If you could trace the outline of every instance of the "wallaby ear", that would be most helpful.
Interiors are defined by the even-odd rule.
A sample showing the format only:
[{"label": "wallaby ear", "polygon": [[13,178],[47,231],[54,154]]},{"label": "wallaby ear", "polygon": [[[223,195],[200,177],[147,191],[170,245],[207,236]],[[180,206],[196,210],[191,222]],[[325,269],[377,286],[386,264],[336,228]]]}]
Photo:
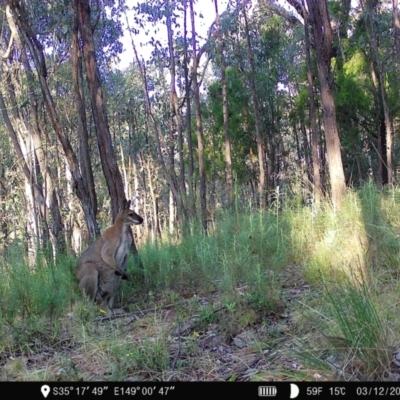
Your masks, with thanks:
[{"label": "wallaby ear", "polygon": [[122,208],[120,209],[124,210],[129,209],[129,205],[126,199],[124,199],[122,203]]},{"label": "wallaby ear", "polygon": [[128,202],[127,200],[126,209],[129,209],[131,204],[131,200],[129,200]]}]

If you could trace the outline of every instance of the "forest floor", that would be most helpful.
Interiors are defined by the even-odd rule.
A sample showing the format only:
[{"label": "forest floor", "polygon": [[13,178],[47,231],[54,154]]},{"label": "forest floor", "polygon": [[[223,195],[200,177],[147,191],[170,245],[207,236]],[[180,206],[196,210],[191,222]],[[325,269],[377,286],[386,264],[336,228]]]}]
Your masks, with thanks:
[{"label": "forest floor", "polygon": [[316,211],[295,202],[282,211],[276,210],[222,213],[207,236],[195,229],[178,240],[142,243],[139,249],[143,270],[130,259],[127,270],[134,280],[120,283],[113,317],[107,318],[103,309],[82,298],[74,275],[77,257],[61,254],[54,263],[47,252],[39,253],[34,269],[25,261],[20,248],[9,248],[5,257],[0,260],[0,381],[136,381],[140,380],[171,381],[249,381],[291,380],[400,381],[400,320],[398,316],[400,293],[400,191],[380,192],[369,184],[360,190],[349,193],[340,212],[333,212],[328,203]]},{"label": "forest floor", "polygon": [[[171,381],[216,381],[325,380],[332,378],[332,374],[323,374],[303,365],[297,354],[302,351],[304,342],[314,343],[323,340],[323,336],[315,331],[303,332],[302,338],[298,334],[295,302],[310,295],[310,286],[305,283],[296,266],[285,268],[281,278],[282,297],[269,312],[256,313],[252,308],[236,310],[234,304],[223,304],[217,291],[206,298],[190,292],[182,293],[180,300],[175,296],[174,304],[167,304],[162,298],[153,301],[153,308],[141,309],[130,303],[129,309],[138,308],[133,312],[127,312],[121,309],[114,309],[114,316],[110,318],[101,315],[100,309],[93,309],[84,318],[94,317],[89,326],[82,327],[81,315],[77,317],[76,312],[90,311],[81,304],[61,320],[56,330],[48,323],[48,337],[43,329],[25,351],[12,354],[6,352],[0,353],[0,380],[44,380],[59,381],[72,380],[95,381],[133,381],[148,380]],[[245,294],[247,286],[236,288],[240,296]]]}]

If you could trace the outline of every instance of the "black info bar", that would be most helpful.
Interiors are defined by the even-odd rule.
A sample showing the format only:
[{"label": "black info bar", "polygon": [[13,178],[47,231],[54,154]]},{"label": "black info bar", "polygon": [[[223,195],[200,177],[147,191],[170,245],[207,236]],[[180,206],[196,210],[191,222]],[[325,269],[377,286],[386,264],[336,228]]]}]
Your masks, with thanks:
[{"label": "black info bar", "polygon": [[8,399],[27,398],[31,400],[40,399],[94,399],[151,398],[182,399],[199,398],[208,400],[215,396],[234,399],[260,399],[273,398],[282,399],[329,398],[333,399],[350,398],[354,399],[400,397],[400,382],[251,382],[119,382],[103,382],[0,382],[1,391]]}]

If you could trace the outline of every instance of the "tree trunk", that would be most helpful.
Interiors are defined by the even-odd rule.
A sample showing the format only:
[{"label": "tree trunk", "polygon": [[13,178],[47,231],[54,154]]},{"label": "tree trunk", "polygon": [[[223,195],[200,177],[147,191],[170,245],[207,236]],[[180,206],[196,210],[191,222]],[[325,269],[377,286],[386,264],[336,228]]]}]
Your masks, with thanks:
[{"label": "tree trunk", "polygon": [[378,183],[381,185],[385,185],[388,183],[387,156],[386,149],[385,126],[382,108],[381,99],[379,95],[379,82],[377,76],[375,63],[372,61],[370,62],[371,70],[372,91],[374,104],[375,114],[375,119],[377,136],[378,156]]},{"label": "tree trunk", "polygon": [[303,0],[302,1],[302,13],[304,21],[305,41],[305,47],[307,70],[307,76],[310,106],[309,114],[310,120],[310,130],[312,153],[313,175],[313,180],[316,200],[318,204],[322,195],[322,189],[320,177],[320,166],[318,153],[319,149],[317,134],[318,133],[316,117],[316,111],[314,93],[314,87],[311,61],[309,32],[307,20],[308,20],[308,14]]},{"label": "tree trunk", "polygon": [[[39,173],[41,173],[43,178],[44,188],[40,185],[41,197],[45,199],[45,203],[51,214],[51,228],[49,231],[47,222],[48,218],[45,211],[40,207],[42,219],[45,225],[44,228],[47,231],[44,236],[46,242],[48,237],[50,237],[53,250],[53,256],[56,257],[58,247],[60,246],[62,226],[61,214],[54,183],[54,177],[48,164],[42,140],[39,123],[38,108],[38,102],[34,85],[34,76],[27,56],[25,47],[22,44],[18,34],[16,25],[9,7],[6,6],[6,15],[9,26],[18,48],[21,54],[21,58],[26,76],[26,81],[29,89],[28,92],[29,103],[31,108],[33,119],[30,130],[33,142],[34,149],[33,150],[39,163]],[[11,89],[13,85],[10,79],[8,86],[10,95],[10,100],[13,104],[12,109],[14,114],[19,108],[16,101],[14,91]],[[11,75],[7,74],[8,78]]]},{"label": "tree trunk", "polygon": [[117,163],[113,146],[105,107],[101,82],[95,54],[95,50],[93,34],[93,29],[91,23],[91,12],[89,4],[89,0],[74,0],[73,4],[78,16],[80,37],[83,43],[82,47],[84,60],[86,69],[86,74],[90,95],[93,115],[102,168],[106,181],[111,201],[111,207],[112,219],[114,220],[125,197],[122,177]]},{"label": "tree trunk", "polygon": [[195,204],[194,181],[194,164],[193,149],[192,138],[191,115],[190,87],[189,72],[189,67],[190,59],[188,55],[187,22],[187,0],[184,0],[184,60],[183,64],[185,85],[186,118],[185,125],[186,123],[186,129],[188,152],[188,166],[189,196],[188,207],[190,216],[195,216]]},{"label": "tree trunk", "polygon": [[[179,193],[178,189],[175,184],[174,178],[168,169],[164,159],[162,145],[163,144],[165,149],[167,149],[165,142],[161,143],[162,137],[160,128],[158,122],[153,113],[149,93],[148,93],[146,72],[145,65],[140,61],[134,41],[130,31],[131,37],[131,42],[137,64],[141,77],[143,93],[145,100],[145,106],[147,115],[149,116],[153,124],[154,132],[155,137],[158,156],[158,162],[170,187],[177,202],[179,202]],[[126,19],[129,27],[129,21],[126,15]]]},{"label": "tree trunk", "polygon": [[[181,190],[184,190],[185,184],[185,168],[183,156],[183,147],[182,124],[179,107],[177,94],[176,89],[176,73],[175,60],[173,36],[173,32],[172,28],[171,17],[172,11],[170,2],[168,2],[167,8],[166,21],[168,41],[169,56],[170,70],[170,111],[171,123],[172,127],[176,126],[178,133],[179,166],[180,170],[179,178],[179,182]],[[174,115],[176,120],[176,123],[174,123]]]},{"label": "tree trunk", "polygon": [[336,117],[336,112],[332,89],[333,82],[330,69],[330,64],[332,45],[332,31],[330,23],[326,0],[307,0],[311,23],[313,28],[314,39],[314,43],[317,59],[317,67],[320,86],[320,91],[323,114],[323,123],[324,127],[327,151],[327,156],[333,204],[336,209],[340,209],[346,191],[346,187],[340,147],[340,142]]},{"label": "tree trunk", "polygon": [[393,184],[393,179],[392,146],[392,124],[387,103],[387,97],[385,87],[383,67],[379,52],[376,33],[374,25],[374,5],[368,0],[366,2],[366,4],[370,34],[372,52],[377,70],[381,99],[384,117],[386,138],[385,139],[385,146],[381,150],[386,151],[387,182],[388,186]]},{"label": "tree trunk", "polygon": [[78,10],[74,9],[74,14],[71,47],[72,77],[77,111],[78,113],[78,130],[79,146],[80,166],[84,182],[89,194],[94,212],[95,218],[97,217],[98,206],[93,173],[90,155],[89,142],[89,138],[86,115],[84,91],[83,85],[82,56],[79,44],[79,21],[77,11]]},{"label": "tree trunk", "polygon": [[26,234],[29,265],[33,266],[36,258],[37,250],[37,246],[40,238],[39,235],[39,226],[38,217],[35,204],[35,197],[38,201],[36,202],[40,205],[40,197],[43,198],[41,186],[38,186],[36,192],[36,197],[35,193],[32,170],[28,165],[27,160],[27,148],[24,152],[18,140],[17,135],[12,125],[7,113],[7,109],[2,94],[0,94],[0,105],[2,116],[8,131],[23,170],[25,181],[25,206]]},{"label": "tree trunk", "polygon": [[216,45],[221,74],[222,95],[223,105],[223,120],[225,136],[225,154],[226,176],[226,184],[227,204],[228,208],[232,207],[233,197],[233,177],[231,153],[231,144],[229,128],[229,117],[228,100],[226,76],[226,72],[225,59],[223,49],[222,29],[220,23],[218,8],[218,0],[214,0],[215,6],[217,36]]},{"label": "tree trunk", "polygon": [[78,198],[80,199],[85,216],[89,232],[91,237],[95,237],[99,228],[96,221],[91,203],[79,169],[79,165],[75,154],[68,138],[65,134],[61,125],[57,111],[47,83],[47,71],[44,54],[43,46],[41,45],[29,24],[29,21],[23,5],[17,1],[7,0],[9,6],[16,18],[17,23],[23,35],[25,44],[28,48],[37,72],[40,85],[53,128],[61,144],[73,178]]},{"label": "tree trunk", "polygon": [[252,96],[254,119],[256,135],[259,172],[259,200],[262,207],[266,206],[266,188],[267,186],[265,168],[265,153],[262,135],[261,133],[256,86],[255,79],[255,70],[254,55],[252,49],[246,9],[246,0],[243,0],[242,6],[245,25],[245,32],[247,43],[247,49],[250,67],[251,68],[250,83]]},{"label": "tree trunk", "polygon": [[398,65],[400,62],[400,23],[398,7],[398,0],[392,0],[393,8],[393,16],[394,36],[394,40],[396,55]]},{"label": "tree trunk", "polygon": [[[103,95],[99,71],[95,55],[95,50],[93,32],[93,28],[91,24],[91,13],[89,4],[89,0],[73,0],[73,6],[78,16],[80,37],[83,43],[83,55],[85,63],[87,80],[91,99],[92,111],[96,130],[97,140],[102,167],[110,196],[112,220],[114,221],[126,196],[123,183],[122,176],[117,163],[111,137]],[[131,250],[136,262],[141,269],[143,269],[143,265],[139,257],[131,227],[128,227],[129,231],[132,237]]]},{"label": "tree trunk", "polygon": [[203,131],[200,98],[199,86],[197,77],[198,67],[197,50],[196,37],[195,22],[193,4],[193,0],[189,0],[192,31],[192,42],[193,54],[192,85],[194,93],[194,98],[196,117],[197,136],[198,146],[198,159],[199,167],[200,189],[201,219],[204,232],[207,233],[207,215],[206,192],[206,184],[205,163],[204,146]]}]

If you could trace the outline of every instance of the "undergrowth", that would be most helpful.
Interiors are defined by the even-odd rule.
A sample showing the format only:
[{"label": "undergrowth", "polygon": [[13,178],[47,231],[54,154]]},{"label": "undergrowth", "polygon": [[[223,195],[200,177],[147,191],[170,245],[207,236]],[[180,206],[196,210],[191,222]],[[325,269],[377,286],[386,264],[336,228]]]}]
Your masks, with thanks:
[{"label": "undergrowth", "polygon": [[[218,349],[221,343],[228,345],[237,343],[241,333],[257,330],[257,336],[251,343],[267,364],[266,349],[270,347],[282,352],[293,341],[302,343],[295,355],[304,370],[289,374],[285,371],[255,375],[259,379],[282,379],[286,376],[326,376],[339,379],[386,379],[394,373],[391,361],[392,353],[397,344],[394,333],[399,327],[393,310],[398,300],[400,287],[398,283],[400,259],[398,236],[400,232],[400,196],[396,189],[384,192],[378,190],[371,184],[366,184],[363,188],[349,192],[339,213],[334,212],[329,202],[322,202],[318,208],[303,205],[295,199],[288,199],[280,208],[275,205],[264,211],[248,208],[219,212],[207,235],[194,223],[190,228],[190,233],[178,239],[166,237],[156,243],[148,241],[140,246],[140,257],[144,267],[142,279],[138,279],[138,268],[133,259],[129,261],[128,272],[134,277],[132,282],[122,282],[115,305],[124,308],[128,319],[103,320],[101,311],[79,295],[74,275],[76,258],[60,254],[55,264],[49,251],[39,252],[35,265],[29,265],[20,248],[10,249],[0,262],[0,290],[2,297],[0,304],[0,364],[4,366],[0,379],[22,380],[105,379],[217,379],[219,373],[211,349]],[[54,349],[51,368],[30,368],[25,362],[44,348]],[[236,373],[222,375],[228,380],[233,380]],[[301,294],[294,297],[290,295],[294,290]]]}]

